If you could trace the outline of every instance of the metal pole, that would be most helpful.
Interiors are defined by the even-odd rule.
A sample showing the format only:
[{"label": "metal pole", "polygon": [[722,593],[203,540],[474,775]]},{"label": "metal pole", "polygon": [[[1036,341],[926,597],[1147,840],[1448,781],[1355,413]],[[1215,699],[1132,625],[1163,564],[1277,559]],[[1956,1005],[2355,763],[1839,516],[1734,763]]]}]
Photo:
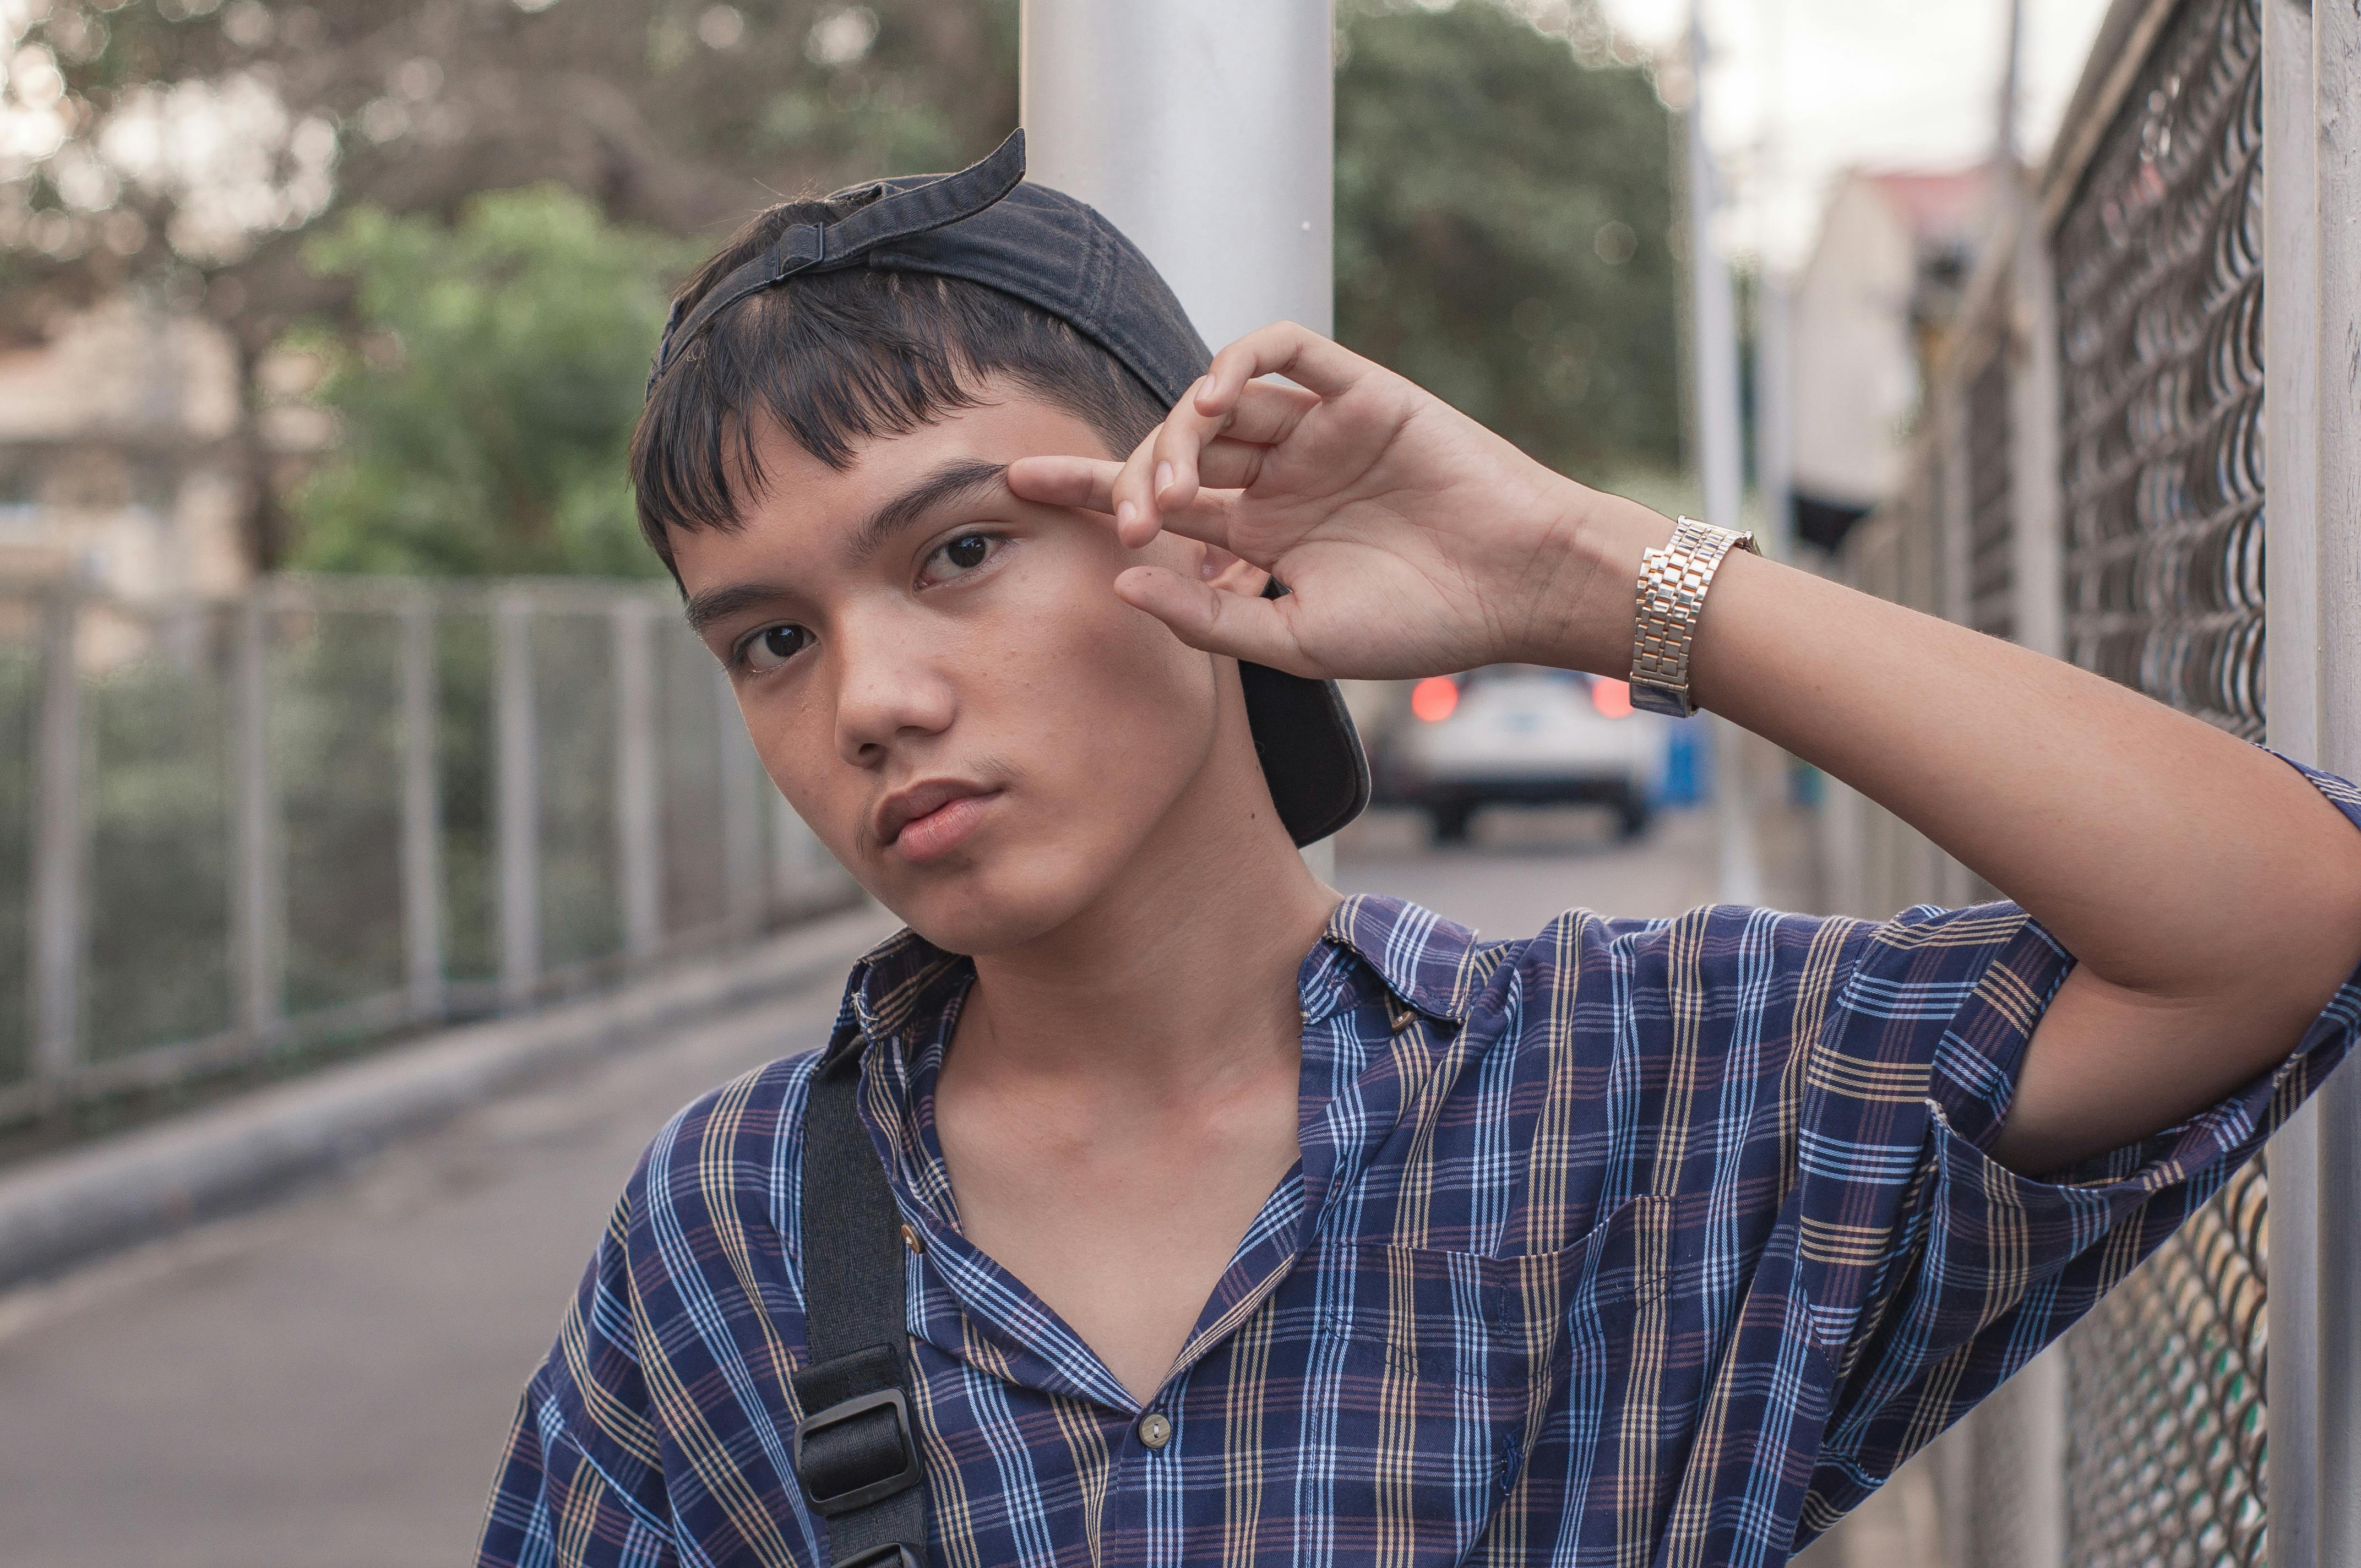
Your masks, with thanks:
[{"label": "metal pole", "polygon": [[645,599],[631,598],[617,602],[611,613],[617,733],[615,799],[620,909],[627,954],[635,963],[654,958],[662,946],[661,850],[653,656],[651,630],[655,607]]},{"label": "metal pole", "polygon": [[[2004,124],[2002,172],[2011,202],[2004,236],[2014,247],[2007,286],[2015,304],[2008,318],[2025,336],[1996,350],[2012,356],[2009,386],[2014,639],[2021,645],[2059,659],[2065,655],[2063,499],[2061,464],[2060,359],[2054,277],[2046,229],[2015,164],[2017,95],[2015,83],[2021,45],[2022,4],[2012,5],[2010,88]],[[2069,1557],[2068,1502],[2064,1484],[2070,1420],[2065,1347],[2052,1345],[2018,1375],[2025,1387],[2015,1408],[2022,1422],[2015,1435],[2026,1482],[2018,1504],[2020,1561],[2026,1568],[2062,1568]],[[1962,868],[1960,873],[1971,898],[1993,896]]]},{"label": "metal pole", "polygon": [[[2301,7],[2270,0],[2266,8],[2267,385],[2269,475],[2270,737],[2340,774],[2361,773],[2361,366],[2352,346],[2361,329],[2361,16],[2351,4]],[[2271,1405],[2274,1562],[2320,1568],[2361,1563],[2361,1344],[2353,1327],[2361,1318],[2361,1080],[2345,1072],[2328,1079],[2285,1157],[2273,1153],[2273,1247],[2271,1394],[2300,1382],[2283,1470],[2279,1409]],[[2292,1251],[2305,1255],[2295,1266],[2297,1293],[2282,1306],[2282,1258]],[[2291,1504],[2287,1552],[2280,1552],[2281,1506]],[[2294,689],[2277,684],[2288,659]],[[2282,1183],[2301,1195],[2282,1210]]]},{"label": "metal pole", "polygon": [[[1928,389],[1924,416],[1931,429],[1934,462],[1933,509],[1927,524],[1934,533],[1938,571],[1938,599],[1930,609],[1950,621],[1967,625],[1972,618],[1971,555],[1972,497],[1970,457],[1973,376],[1950,384],[1938,382]],[[1994,346],[1994,355],[2006,356],[2005,343]]]},{"label": "metal pole", "polygon": [[[2265,232],[2266,457],[2269,528],[2266,555],[2268,738],[2273,747],[2301,761],[2317,762],[2321,746],[2321,611],[2319,520],[2312,445],[2319,417],[2316,341],[2312,13],[2301,0],[2266,0],[2263,10]],[[2329,1568],[2334,1561],[2323,1552],[2320,1514],[2330,1458],[2323,1451],[2322,1353],[2324,1318],[2322,1124],[2340,1080],[2334,1080],[2293,1117],[2269,1147],[2268,1220],[2272,1245],[2267,1300],[2269,1549],[2273,1568]]]},{"label": "metal pole", "polygon": [[1773,275],[1766,260],[1757,291],[1757,314],[1753,381],[1756,422],[1755,434],[1757,487],[1763,510],[1761,548],[1773,558],[1786,561],[1793,559],[1792,395],[1789,342],[1791,301],[1786,281]]},{"label": "metal pole", "polygon": [[52,1107],[62,1102],[81,1062],[79,1008],[83,938],[82,744],[79,679],[75,659],[80,594],[71,586],[60,588],[42,608],[42,691],[38,736],[38,797],[31,897],[35,1040],[33,1067],[44,1102]]},{"label": "metal pole", "polygon": [[[1291,320],[1324,334],[1333,331],[1333,14],[1327,0],[1022,0],[1019,88],[1032,179],[1093,203],[1139,246],[1168,280],[1205,340],[1214,348],[1272,321]],[[1304,858],[1323,876],[1333,871],[1333,846],[1309,846]]]},{"label": "metal pole", "polygon": [[783,795],[773,788],[766,793],[769,828],[770,902],[774,913],[792,914],[807,896],[806,866],[811,839],[807,828]]},{"label": "metal pole", "polygon": [[729,920],[740,932],[758,927],[763,916],[765,877],[762,859],[762,789],[767,787],[728,676],[716,668],[713,681],[718,707],[719,766]]},{"label": "metal pole", "polygon": [[521,595],[502,595],[494,612],[496,681],[494,717],[498,766],[495,821],[500,940],[500,995],[504,1005],[520,1008],[533,1001],[540,980],[541,954],[538,751],[531,643],[532,607]]},{"label": "metal pole", "polygon": [[1333,291],[1333,16],[1326,0],[1022,0],[1021,98],[1032,179],[1093,203],[1126,234],[1159,268],[1213,347],[1275,320],[1290,319],[1323,334],[1331,331]]},{"label": "metal pole", "polygon": [[[1970,624],[1972,611],[1971,562],[1972,507],[1970,458],[1971,383],[1930,388],[1928,411],[1935,445],[1933,509],[1927,522],[1934,534],[1938,614],[1957,623]],[[1964,865],[1928,841],[1935,870],[1929,894],[1936,902],[1955,907],[1978,902],[1976,880]],[[1993,346],[1995,356],[2006,356],[2006,344]]]},{"label": "metal pole", "polygon": [[438,696],[435,654],[436,619],[434,604],[423,589],[402,609],[401,659],[402,729],[401,863],[409,1011],[416,1019],[440,1016],[446,1000],[441,843],[441,806],[437,761]]},{"label": "metal pole", "polygon": [[2002,179],[2014,183],[2020,159],[2021,84],[2024,33],[2024,0],[2009,0],[2007,10],[2007,29],[1997,118],[1996,159]]},{"label": "metal pole", "polygon": [[257,586],[242,601],[238,616],[234,672],[233,730],[236,801],[233,839],[232,927],[236,935],[237,1018],[249,1044],[267,1046],[278,1033],[283,1005],[275,809],[269,751],[268,649],[269,628],[267,586]]},{"label": "metal pole", "polygon": [[[1704,109],[1708,54],[1700,7],[1693,5],[1688,38],[1691,82],[1686,118],[1687,234],[1692,298],[1694,375],[1703,499],[1707,520],[1734,527],[1741,513],[1742,480],[1736,314],[1730,274],[1713,239],[1717,192],[1713,158],[1706,140]],[[1718,832],[1718,898],[1726,903],[1753,905],[1763,901],[1762,875],[1742,732],[1718,715],[1710,717]]]},{"label": "metal pole", "polygon": [[2054,271],[2037,206],[2028,199],[2021,203],[2011,282],[2026,334],[2012,386],[2015,621],[2018,643],[2060,660],[2065,657],[2065,542],[2061,457],[2060,353]]}]

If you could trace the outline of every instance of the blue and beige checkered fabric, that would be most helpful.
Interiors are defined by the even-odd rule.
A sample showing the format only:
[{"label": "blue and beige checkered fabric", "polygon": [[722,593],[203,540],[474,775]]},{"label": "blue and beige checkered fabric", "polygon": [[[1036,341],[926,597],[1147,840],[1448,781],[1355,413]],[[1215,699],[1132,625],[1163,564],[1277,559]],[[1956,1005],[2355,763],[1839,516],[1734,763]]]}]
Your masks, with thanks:
[{"label": "blue and beige checkered fabric", "polygon": [[[1719,906],[1664,922],[1566,914],[1529,941],[1491,943],[1413,905],[1354,898],[1301,966],[1301,1162],[1254,1222],[1152,1409],[1170,1418],[1170,1442],[1152,1450],[1137,1434],[1143,1409],[1046,1304],[964,1240],[932,1121],[932,1086],[972,969],[905,933],[858,966],[837,1029],[865,1036],[864,1113],[923,1253],[907,1258],[913,1374],[938,1568],[1535,1563],[1639,1565],[1780,1564],[2093,1305],[2259,1146],[2345,1052],[2361,1019],[2361,984],[2349,982],[2279,1069],[2178,1128],[2042,1182],[1987,1159],[2028,1036],[2072,961],[2033,919],[2008,904],[1857,923]],[[804,1326],[797,1208],[800,1132],[812,1054],[751,1073],[689,1106],[657,1136],[626,1190],[549,1358],[526,1392],[489,1513],[482,1564],[822,1565],[825,1536],[789,1471]],[[2361,795],[2323,776],[2321,789],[2361,822]]]}]

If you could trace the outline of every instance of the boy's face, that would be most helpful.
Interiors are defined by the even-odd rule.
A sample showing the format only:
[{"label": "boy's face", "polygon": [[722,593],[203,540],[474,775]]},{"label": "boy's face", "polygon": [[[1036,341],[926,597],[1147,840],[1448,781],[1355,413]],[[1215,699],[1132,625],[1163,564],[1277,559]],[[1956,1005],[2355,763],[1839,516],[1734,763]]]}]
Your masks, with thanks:
[{"label": "boy's face", "polygon": [[1014,499],[1000,470],[1017,456],[1105,453],[1105,443],[1078,417],[1023,395],[987,391],[995,400],[862,448],[850,469],[833,470],[769,427],[757,442],[766,485],[732,531],[675,532],[670,540],[694,627],[729,673],[752,738],[773,781],[827,845],[877,898],[939,947],[972,954],[1006,948],[1051,931],[1088,909],[1208,774],[1219,735],[1243,733],[1243,702],[1224,662],[1182,645],[1152,618],[1120,602],[1110,585],[1126,565],[1153,563],[1195,573],[1204,547],[1168,535],[1142,553],[1126,552],[1100,520]]}]

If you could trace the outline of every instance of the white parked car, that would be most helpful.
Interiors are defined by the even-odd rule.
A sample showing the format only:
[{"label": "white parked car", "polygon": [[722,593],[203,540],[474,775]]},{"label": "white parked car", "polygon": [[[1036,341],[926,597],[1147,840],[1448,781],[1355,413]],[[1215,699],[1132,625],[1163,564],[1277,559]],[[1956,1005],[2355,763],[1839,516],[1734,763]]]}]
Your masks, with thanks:
[{"label": "white parked car", "polygon": [[1437,842],[1463,841],[1475,810],[1491,803],[1598,804],[1612,807],[1626,839],[1644,833],[1663,777],[1669,737],[1663,718],[1633,710],[1626,683],[1540,666],[1504,665],[1420,681],[1411,692],[1411,719],[1396,728],[1380,761],[1380,787],[1386,799],[1426,811]]}]

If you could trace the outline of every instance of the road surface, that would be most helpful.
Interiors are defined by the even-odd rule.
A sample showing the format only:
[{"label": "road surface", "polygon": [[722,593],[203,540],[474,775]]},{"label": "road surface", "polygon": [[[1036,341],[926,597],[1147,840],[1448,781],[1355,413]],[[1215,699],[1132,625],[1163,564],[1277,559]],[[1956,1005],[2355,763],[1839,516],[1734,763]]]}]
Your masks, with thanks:
[{"label": "road surface", "polygon": [[[628,1053],[562,1082],[497,1102],[278,1204],[0,1298],[0,1561],[14,1568],[417,1568],[467,1561],[492,1466],[522,1385],[542,1355],[612,1201],[649,1135],[677,1105],[747,1067],[820,1042],[835,1011],[832,987],[689,1028],[661,1048]],[[1698,813],[1668,817],[1643,844],[1616,844],[1602,815],[1568,812],[1491,817],[1466,848],[1430,852],[1413,818],[1378,816],[1353,829],[1339,856],[1341,887],[1400,894],[1495,936],[1525,935],[1569,904],[1631,915],[1673,913],[1712,897],[1711,824]],[[1795,882],[1773,879],[1775,895],[1795,899]]]}]

